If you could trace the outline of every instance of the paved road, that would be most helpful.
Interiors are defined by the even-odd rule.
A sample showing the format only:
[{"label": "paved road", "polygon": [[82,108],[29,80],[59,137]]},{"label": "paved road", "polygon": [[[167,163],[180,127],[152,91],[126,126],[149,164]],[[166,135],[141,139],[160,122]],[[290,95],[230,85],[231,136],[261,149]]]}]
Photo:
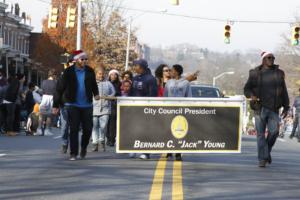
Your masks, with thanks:
[{"label": "paved road", "polygon": [[64,155],[59,152],[60,140],[58,133],[50,137],[34,136],[0,137],[0,199],[51,200],[78,200],[94,199],[101,200],[136,199],[140,200],[147,199],[235,199],[239,200],[246,199],[300,199],[300,143],[286,139],[280,139],[275,146],[272,165],[264,169],[257,167],[256,154],[256,139],[252,136],[243,137],[242,154],[187,154],[183,156],[184,162],[167,161],[156,154],[150,161],[143,161],[136,159],[128,159],[128,155],[115,154],[113,148],[109,148],[107,152],[88,153],[87,160],[68,161],[68,155]]}]

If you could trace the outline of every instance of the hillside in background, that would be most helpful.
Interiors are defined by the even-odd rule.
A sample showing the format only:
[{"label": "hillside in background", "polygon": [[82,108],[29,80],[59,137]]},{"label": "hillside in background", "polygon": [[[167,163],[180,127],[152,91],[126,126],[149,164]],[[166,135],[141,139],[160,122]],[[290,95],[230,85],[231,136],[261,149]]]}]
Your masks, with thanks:
[{"label": "hillside in background", "polygon": [[[255,49],[244,52],[235,51],[230,53],[224,53],[216,52],[190,44],[181,44],[163,48],[156,47],[151,48],[151,55],[150,68],[155,69],[160,63],[165,63],[171,66],[174,64],[179,64],[183,65],[186,73],[190,73],[200,70],[198,81],[204,84],[212,84],[213,77],[225,72],[232,71],[236,72],[232,75],[226,75],[216,80],[216,85],[228,94],[243,94],[243,87],[248,77],[249,70],[261,64],[260,53],[261,55],[261,50]],[[300,58],[296,53],[280,50],[275,52],[276,60],[275,62],[286,72],[286,79],[291,99],[297,94],[297,91],[300,86]]]}]

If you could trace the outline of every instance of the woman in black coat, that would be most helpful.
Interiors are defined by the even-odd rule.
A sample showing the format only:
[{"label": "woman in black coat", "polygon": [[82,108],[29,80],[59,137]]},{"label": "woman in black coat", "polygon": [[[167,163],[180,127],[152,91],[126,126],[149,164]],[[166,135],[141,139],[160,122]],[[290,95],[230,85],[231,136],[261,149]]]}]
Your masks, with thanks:
[{"label": "woman in black coat", "polygon": [[[107,145],[110,146],[114,146],[116,141],[116,130],[117,112],[117,102],[116,100],[112,100],[111,105],[111,114],[109,118],[108,128],[107,135]],[[121,83],[118,70],[113,69],[115,70],[111,70],[108,75],[109,75],[109,80],[113,85],[116,92],[115,96],[121,96]]]}]

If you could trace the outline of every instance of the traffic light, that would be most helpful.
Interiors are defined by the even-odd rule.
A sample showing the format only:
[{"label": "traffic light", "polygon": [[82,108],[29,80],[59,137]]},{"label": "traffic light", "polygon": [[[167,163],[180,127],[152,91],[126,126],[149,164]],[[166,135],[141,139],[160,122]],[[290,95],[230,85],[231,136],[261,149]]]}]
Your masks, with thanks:
[{"label": "traffic light", "polygon": [[299,41],[300,27],[298,26],[294,26],[292,30],[292,36],[291,41],[292,45],[297,46],[295,45],[299,45]]},{"label": "traffic light", "polygon": [[49,12],[48,21],[48,28],[55,28],[57,27],[58,19],[58,12],[59,12],[58,8],[55,8],[51,7]]},{"label": "traffic light", "polygon": [[231,26],[227,24],[226,26],[225,24],[224,31],[224,43],[226,44],[230,44],[230,40],[231,32],[230,34],[231,28]]},{"label": "traffic light", "polygon": [[75,26],[76,20],[76,8],[74,8],[68,7],[67,12],[66,27],[69,28],[73,28]]},{"label": "traffic light", "polygon": [[174,5],[178,6],[179,4],[179,0],[170,0],[172,5]]}]

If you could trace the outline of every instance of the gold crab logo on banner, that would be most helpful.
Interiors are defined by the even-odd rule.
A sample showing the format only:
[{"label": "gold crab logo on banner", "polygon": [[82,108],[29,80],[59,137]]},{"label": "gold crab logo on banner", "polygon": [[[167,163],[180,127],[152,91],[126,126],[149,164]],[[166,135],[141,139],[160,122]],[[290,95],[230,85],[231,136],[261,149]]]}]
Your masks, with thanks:
[{"label": "gold crab logo on banner", "polygon": [[173,136],[178,139],[181,139],[185,137],[188,131],[188,122],[186,118],[184,116],[180,115],[173,118],[171,125],[171,131]]}]

